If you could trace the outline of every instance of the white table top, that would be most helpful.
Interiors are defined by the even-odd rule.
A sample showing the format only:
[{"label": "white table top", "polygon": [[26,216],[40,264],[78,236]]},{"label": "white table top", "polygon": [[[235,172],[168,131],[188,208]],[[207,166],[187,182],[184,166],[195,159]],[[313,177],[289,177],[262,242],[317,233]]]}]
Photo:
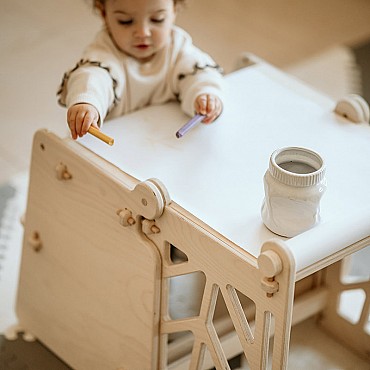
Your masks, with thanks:
[{"label": "white table top", "polygon": [[161,106],[153,106],[108,122],[102,130],[116,140],[112,148],[88,134],[79,142],[132,176],[142,181],[151,178],[158,178],[164,183],[170,194],[172,200],[230,240],[257,257],[262,243],[276,236],[263,225],[260,215],[260,209],[264,195],[263,178],[271,154],[275,149],[288,146],[303,146],[319,152],[326,162],[328,187],[321,203],[323,223],[356,209],[370,206],[370,125],[352,123],[332,112],[336,103],[274,70],[271,74],[270,67],[263,64],[250,67],[227,76],[228,90],[223,114],[214,124],[197,126],[180,139],[175,138],[175,133],[189,118],[182,113],[177,102]]}]

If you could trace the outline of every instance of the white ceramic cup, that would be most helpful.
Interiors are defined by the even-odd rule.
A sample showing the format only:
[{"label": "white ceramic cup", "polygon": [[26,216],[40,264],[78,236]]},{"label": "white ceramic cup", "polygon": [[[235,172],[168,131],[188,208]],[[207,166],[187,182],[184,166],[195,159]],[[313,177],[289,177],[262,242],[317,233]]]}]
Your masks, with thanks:
[{"label": "white ceramic cup", "polygon": [[320,221],[320,200],[326,189],[325,166],[324,162],[319,154],[309,149],[297,147],[288,147],[274,151],[270,158],[269,167],[265,174],[264,179],[265,198],[262,205],[261,212],[262,219],[267,228],[279,235],[287,237],[292,237],[301,233],[317,225]]}]

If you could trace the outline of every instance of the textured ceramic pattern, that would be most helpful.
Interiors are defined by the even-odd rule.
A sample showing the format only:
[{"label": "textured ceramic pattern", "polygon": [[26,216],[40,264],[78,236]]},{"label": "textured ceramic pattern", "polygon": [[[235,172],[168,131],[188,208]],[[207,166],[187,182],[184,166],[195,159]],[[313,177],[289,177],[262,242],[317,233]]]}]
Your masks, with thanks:
[{"label": "textured ceramic pattern", "polygon": [[271,155],[269,167],[265,174],[264,178],[265,198],[262,205],[261,213],[263,222],[270,230],[279,235],[287,237],[292,237],[301,233],[317,225],[320,221],[320,200],[326,189],[325,167],[322,158],[316,153],[308,149],[291,147],[293,148],[288,148],[278,149]]}]

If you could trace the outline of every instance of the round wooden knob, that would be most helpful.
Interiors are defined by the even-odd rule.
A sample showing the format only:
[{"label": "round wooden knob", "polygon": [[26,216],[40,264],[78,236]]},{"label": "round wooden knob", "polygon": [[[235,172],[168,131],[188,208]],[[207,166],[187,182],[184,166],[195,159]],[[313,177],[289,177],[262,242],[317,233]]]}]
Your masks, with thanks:
[{"label": "round wooden knob", "polygon": [[279,274],[282,270],[282,262],[278,254],[272,250],[268,250],[263,252],[259,255],[257,262],[258,262],[258,266],[264,276],[271,278]]},{"label": "round wooden knob", "polygon": [[338,102],[335,108],[335,112],[343,116],[356,123],[369,122],[370,116],[370,111],[369,106],[365,100],[360,96],[355,94],[351,94],[338,101]]}]

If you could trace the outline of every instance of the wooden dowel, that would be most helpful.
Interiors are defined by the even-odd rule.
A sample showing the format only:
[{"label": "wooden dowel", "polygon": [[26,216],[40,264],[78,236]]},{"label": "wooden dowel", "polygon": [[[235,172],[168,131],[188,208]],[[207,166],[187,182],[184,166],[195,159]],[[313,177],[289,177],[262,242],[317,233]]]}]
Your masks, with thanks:
[{"label": "wooden dowel", "polygon": [[89,133],[94,136],[111,146],[114,144],[114,139],[103,133],[99,130],[92,126],[90,126],[90,128],[88,130]]}]

